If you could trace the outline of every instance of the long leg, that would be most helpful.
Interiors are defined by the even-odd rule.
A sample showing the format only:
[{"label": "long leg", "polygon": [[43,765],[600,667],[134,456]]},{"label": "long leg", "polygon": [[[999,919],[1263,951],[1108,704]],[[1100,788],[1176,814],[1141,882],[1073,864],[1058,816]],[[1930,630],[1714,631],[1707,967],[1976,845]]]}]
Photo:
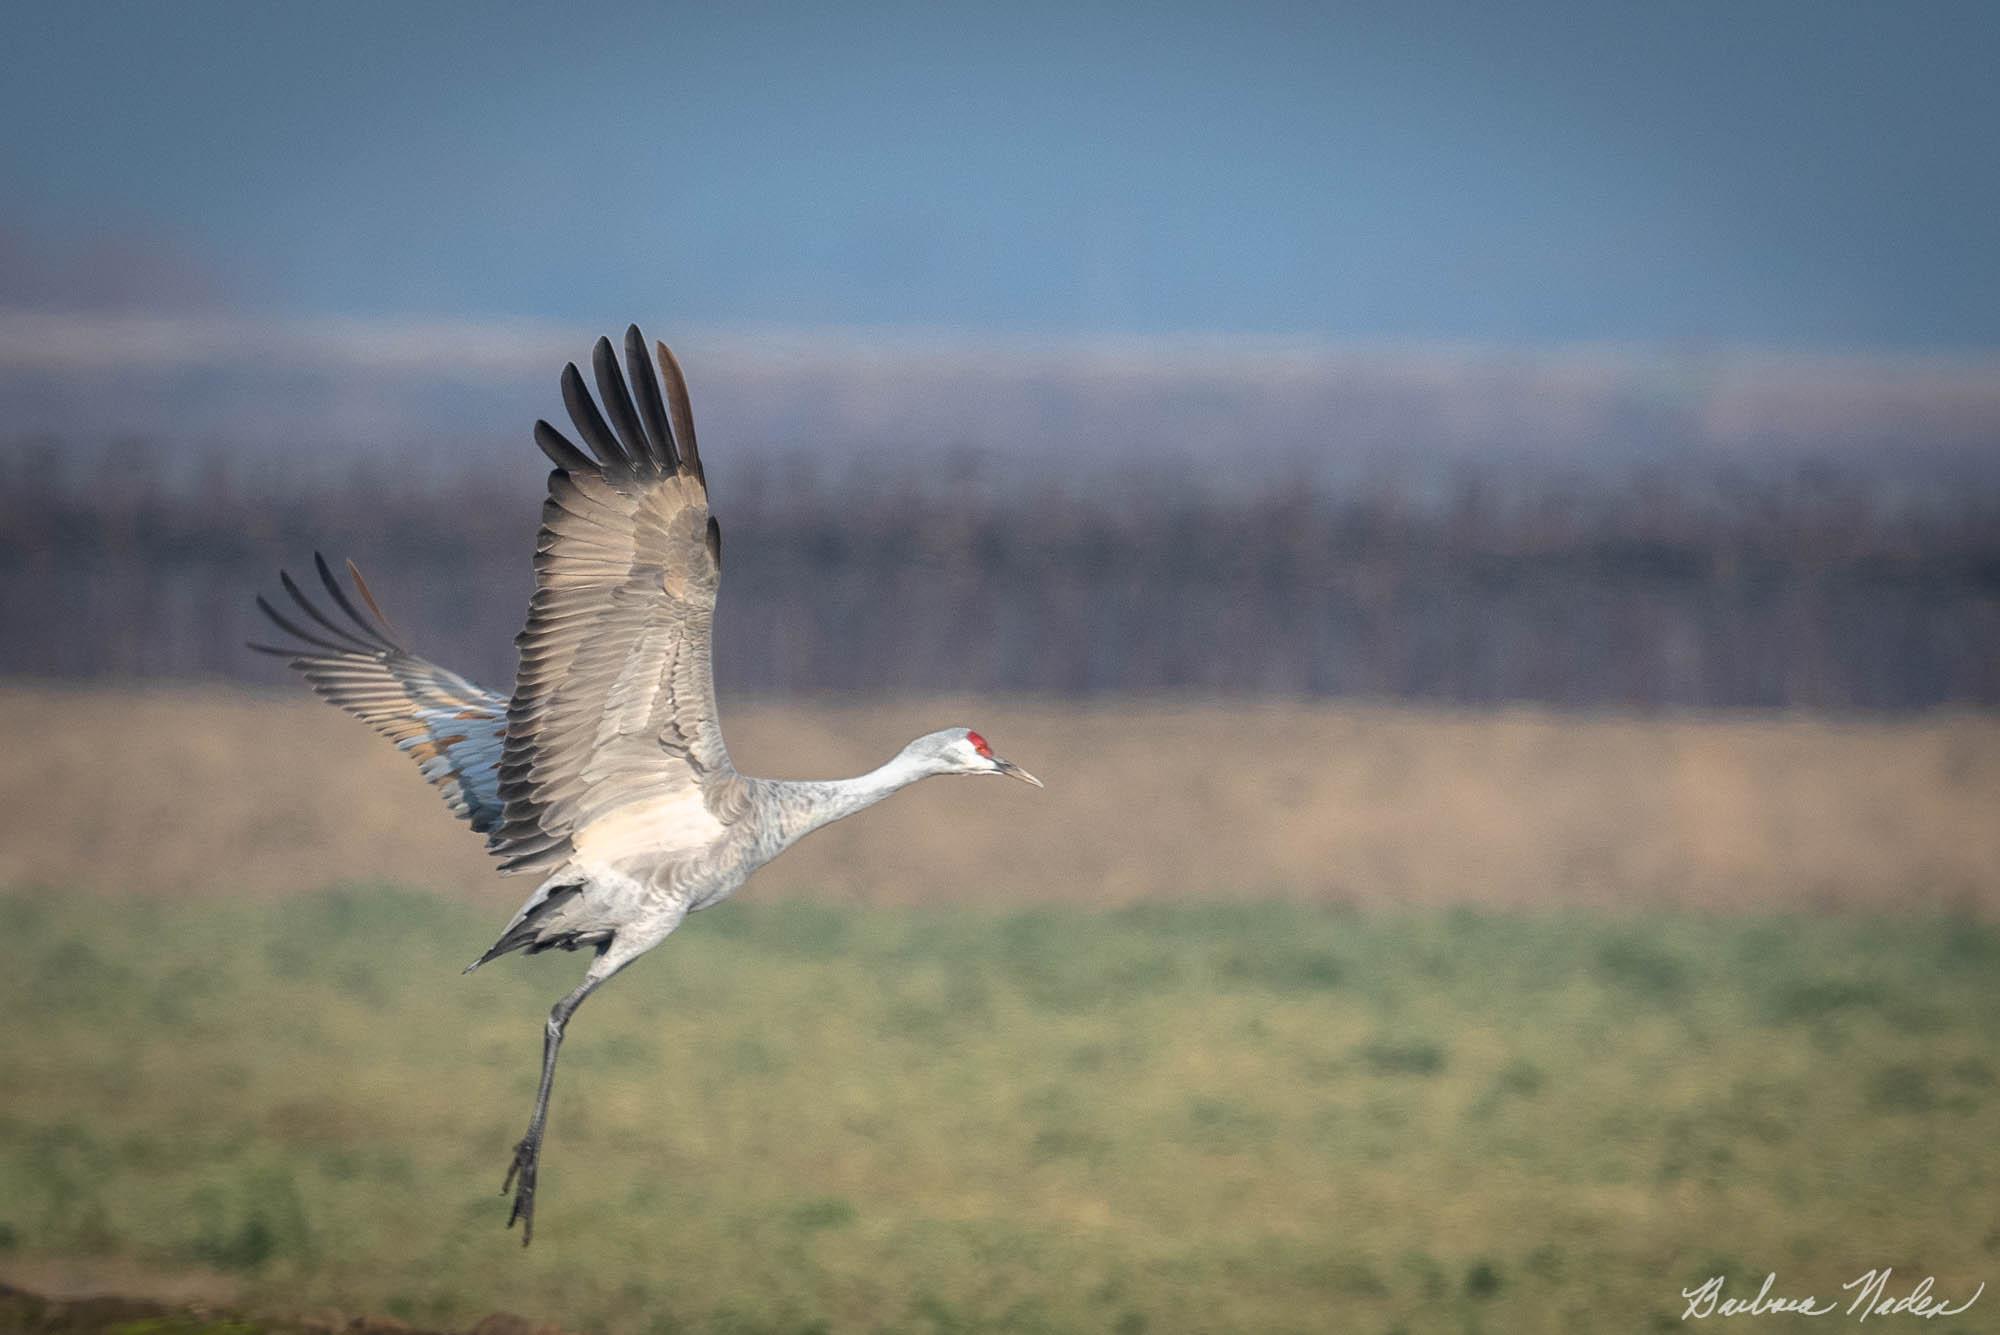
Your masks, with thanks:
[{"label": "long leg", "polygon": [[593,961],[580,985],[553,1006],[546,1024],[542,1070],[536,1102],[526,1135],[515,1147],[514,1157],[501,1187],[502,1196],[513,1190],[514,1199],[508,1223],[510,1229],[517,1220],[523,1224],[523,1247],[532,1241],[534,1202],[538,1162],[558,1054],[567,1022],[586,997],[639,953],[618,951],[616,940]]}]

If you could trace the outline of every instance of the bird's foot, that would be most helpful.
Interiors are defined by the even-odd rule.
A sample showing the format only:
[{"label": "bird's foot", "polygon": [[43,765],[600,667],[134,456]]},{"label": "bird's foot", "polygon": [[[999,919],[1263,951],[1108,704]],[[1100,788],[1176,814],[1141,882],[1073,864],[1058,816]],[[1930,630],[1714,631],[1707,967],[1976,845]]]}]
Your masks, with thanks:
[{"label": "bird's foot", "polygon": [[530,1135],[518,1143],[501,1189],[501,1194],[515,1193],[508,1224],[510,1230],[517,1220],[523,1225],[523,1247],[527,1246],[532,1238],[535,1188],[540,1144],[539,1137]]}]

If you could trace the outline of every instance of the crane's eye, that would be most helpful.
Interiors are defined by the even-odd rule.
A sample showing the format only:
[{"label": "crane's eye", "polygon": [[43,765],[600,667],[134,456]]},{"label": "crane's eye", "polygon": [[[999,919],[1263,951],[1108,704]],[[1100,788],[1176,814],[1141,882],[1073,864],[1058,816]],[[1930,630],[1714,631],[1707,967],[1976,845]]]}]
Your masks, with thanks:
[{"label": "crane's eye", "polygon": [[968,731],[966,739],[980,756],[991,759],[993,754],[989,745],[983,737],[976,732]]}]

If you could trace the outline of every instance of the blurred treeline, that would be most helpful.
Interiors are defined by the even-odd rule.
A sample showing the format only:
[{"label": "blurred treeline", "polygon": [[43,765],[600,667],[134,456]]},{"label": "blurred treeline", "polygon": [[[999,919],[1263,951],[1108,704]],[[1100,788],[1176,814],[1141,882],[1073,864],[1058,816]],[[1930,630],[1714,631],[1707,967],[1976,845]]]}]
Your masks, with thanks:
[{"label": "blurred treeline", "polygon": [[[1900,488],[1819,466],[1793,474],[1567,475],[1557,470],[1461,469],[1450,477],[1195,488],[1177,468],[1074,489],[959,468],[863,466],[846,475],[739,463],[719,495],[726,569],[717,666],[726,693],[998,690],[1066,694],[1168,690],[1597,707],[1787,707],[1893,709],[2000,702],[2000,495],[1983,486]],[[356,559],[412,648],[503,690],[512,677],[511,638],[523,611],[539,496],[529,474],[474,474],[405,485],[377,470],[285,483],[217,457],[169,479],[155,454],[130,444],[81,458],[52,448],[10,447],[0,465],[0,675],[274,680],[282,671],[241,646],[267,634],[250,601],[283,564],[304,575],[315,547]]]}]

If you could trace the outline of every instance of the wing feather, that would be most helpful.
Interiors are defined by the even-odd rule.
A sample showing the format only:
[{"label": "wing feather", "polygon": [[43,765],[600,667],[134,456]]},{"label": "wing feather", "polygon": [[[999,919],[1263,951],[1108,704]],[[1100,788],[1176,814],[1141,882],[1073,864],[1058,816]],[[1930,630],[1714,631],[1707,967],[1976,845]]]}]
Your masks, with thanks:
[{"label": "wing feather", "polygon": [[[574,362],[566,364],[559,381],[566,409],[579,434],[604,467],[628,468],[632,461],[591,398]],[[581,470],[576,470],[576,475],[583,475]]]},{"label": "wing feather", "polygon": [[315,566],[335,608],[349,619],[347,625],[337,621],[303,591],[289,573],[280,571],[280,584],[305,615],[334,638],[306,631],[260,595],[255,602],[278,628],[311,648],[251,645],[254,650],[286,658],[323,698],[357,717],[409,755],[455,813],[483,834],[498,829],[503,813],[499,781],[506,726],[506,699],[402,648],[359,572],[350,562],[347,570],[357,593],[374,617],[364,616],[342,588],[322,555],[315,553]]},{"label": "wing feather", "polygon": [[709,651],[720,564],[679,370],[662,344],[658,355],[667,395],[643,356],[644,340],[635,326],[625,334],[629,386],[609,340],[598,340],[592,361],[602,412],[573,364],[561,376],[565,403],[576,431],[597,458],[587,457],[551,426],[537,424],[536,440],[554,464],[535,550],[536,587],[526,625],[517,638],[520,661],[498,776],[503,815],[489,841],[507,870],[545,869],[565,861],[590,823],[631,804],[696,794],[719,823],[733,820],[745,809],[746,789],[730,763],[716,717]]},{"label": "wing feather", "polygon": [[630,394],[609,340],[601,337],[593,349],[593,373],[607,412],[629,459],[636,463],[643,461],[655,472],[671,472],[672,462],[655,456],[646,439]]},{"label": "wing feather", "polygon": [[672,431],[683,465],[699,481],[705,479],[699,456],[690,401],[682,371],[670,349],[663,343],[657,343],[656,350],[661,373],[665,383],[672,420]]},{"label": "wing feather", "polygon": [[630,381],[636,392],[645,432],[655,463],[663,469],[675,469],[680,466],[673,429],[669,422],[658,381],[649,371],[643,337],[639,333],[636,326],[628,327],[625,343],[625,357]]},{"label": "wing feather", "polygon": [[594,467],[590,458],[546,421],[538,419],[534,427],[534,437],[538,446],[557,468],[565,471],[584,470]]}]

